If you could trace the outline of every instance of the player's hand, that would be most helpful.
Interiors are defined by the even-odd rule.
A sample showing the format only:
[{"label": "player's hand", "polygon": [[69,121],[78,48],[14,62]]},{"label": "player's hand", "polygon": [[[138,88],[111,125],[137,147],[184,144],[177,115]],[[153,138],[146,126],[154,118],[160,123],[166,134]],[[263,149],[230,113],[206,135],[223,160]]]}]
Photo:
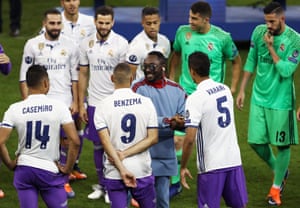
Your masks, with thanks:
[{"label": "player's hand", "polygon": [[80,120],[86,123],[88,122],[88,117],[86,108],[83,106],[84,107],[80,107],[79,110],[79,116]]},{"label": "player's hand", "polygon": [[5,64],[10,62],[10,59],[9,58],[6,54],[2,53],[0,55],[0,64]]},{"label": "player's hand", "polygon": [[56,163],[57,166],[59,170],[59,172],[65,175],[66,175],[70,174],[72,170],[69,170],[64,166],[59,163]]},{"label": "player's hand", "polygon": [[177,114],[171,118],[170,121],[170,128],[173,130],[180,130],[184,129],[185,121],[184,122],[184,117],[181,115]]},{"label": "player's hand", "polygon": [[181,183],[183,186],[184,187],[187,189],[190,189],[190,187],[186,181],[186,177],[187,175],[190,179],[194,179],[193,178],[190,172],[187,168],[182,168],[180,171]]},{"label": "player's hand", "polygon": [[135,188],[137,187],[136,179],[134,175],[130,172],[126,170],[125,170],[120,173],[123,181],[126,186],[126,187]]},{"label": "player's hand", "polygon": [[17,157],[15,160],[11,160],[6,164],[9,170],[10,170],[14,171],[17,165]]},{"label": "player's hand", "polygon": [[269,47],[273,46],[274,38],[272,34],[268,31],[267,31],[264,36],[264,40],[268,47]]},{"label": "player's hand", "polygon": [[241,110],[242,109],[244,105],[245,93],[243,92],[239,92],[239,94],[237,96],[236,101],[236,105],[239,110]]},{"label": "player's hand", "polygon": [[300,121],[300,106],[297,110],[296,117],[297,115],[297,120]]},{"label": "player's hand", "polygon": [[71,114],[74,115],[78,113],[79,112],[78,105],[76,102],[72,102],[70,108]]}]

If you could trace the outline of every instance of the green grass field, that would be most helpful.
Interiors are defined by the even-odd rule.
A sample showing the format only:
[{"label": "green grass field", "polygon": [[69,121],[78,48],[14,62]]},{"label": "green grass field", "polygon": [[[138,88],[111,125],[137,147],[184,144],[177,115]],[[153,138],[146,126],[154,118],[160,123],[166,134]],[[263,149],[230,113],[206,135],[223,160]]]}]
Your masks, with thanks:
[{"label": "green grass field", "polygon": [[[21,35],[15,39],[8,36],[9,30],[8,9],[8,5],[7,1],[2,1],[3,7],[4,30],[0,37],[0,43],[4,46],[6,53],[10,56],[13,66],[13,72],[8,76],[0,76],[0,119],[2,119],[4,112],[11,103],[20,100],[20,96],[18,84],[19,69],[24,45],[28,39],[37,34],[41,26],[42,15],[45,9],[53,7],[59,6],[59,0],[52,0],[48,1],[40,0],[23,0],[23,11]],[[243,163],[246,176],[249,200],[248,208],[259,208],[268,207],[265,198],[272,183],[272,173],[250,148],[247,143],[247,131],[249,107],[250,85],[249,87],[245,106],[242,111],[236,110],[236,122]],[[69,207],[74,208],[81,208],[86,207],[90,208],[97,207],[110,207],[105,204],[103,199],[93,201],[88,199],[87,196],[92,190],[90,186],[96,182],[96,174],[93,161],[93,147],[91,142],[85,140],[83,152],[81,158],[80,166],[82,170],[88,174],[88,179],[84,181],[77,181],[71,184],[76,193],[76,197],[69,200]],[[300,201],[300,191],[298,186],[300,181],[300,162],[299,145],[292,147],[292,156],[290,166],[290,175],[286,189],[282,198],[282,208],[295,208],[299,207]],[[3,164],[0,168],[0,187],[5,191],[6,197],[0,200],[0,208],[9,208],[18,207],[18,200],[16,192],[12,184],[13,178],[13,172],[10,172]],[[196,169],[195,154],[190,161],[189,166],[193,173],[194,179],[189,181],[192,190],[185,190],[171,201],[171,208],[192,208],[197,207],[196,200]],[[128,0],[124,1],[120,0],[107,0],[107,4],[116,6],[121,5],[129,6],[158,5],[159,0],[146,1],[148,0]],[[17,140],[16,133],[14,133],[7,144],[12,156],[16,148]],[[248,0],[244,1],[232,0],[228,0],[227,5],[248,5],[254,1]],[[295,81],[297,97],[300,98],[300,92],[299,66],[295,76]],[[238,45],[244,63],[247,55],[247,49]],[[81,6],[91,6],[93,1],[91,0],[81,0]],[[299,4],[299,0],[290,0],[288,4]],[[227,81],[231,80],[230,70],[228,70]],[[43,208],[46,206],[41,202],[39,207]],[[222,202],[221,207],[226,207]]]}]

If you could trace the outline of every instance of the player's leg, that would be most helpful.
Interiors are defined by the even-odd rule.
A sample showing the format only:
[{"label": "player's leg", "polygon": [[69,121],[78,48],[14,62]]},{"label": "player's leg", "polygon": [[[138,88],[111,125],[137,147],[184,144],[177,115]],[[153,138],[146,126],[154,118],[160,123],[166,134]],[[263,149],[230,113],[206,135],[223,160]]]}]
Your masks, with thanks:
[{"label": "player's leg", "polygon": [[274,181],[270,190],[269,196],[269,203],[273,205],[274,204],[279,205],[281,204],[280,193],[283,188],[282,185],[285,181],[285,177],[288,167],[290,160],[291,154],[290,149],[290,145],[298,144],[298,133],[296,119],[296,115],[294,110],[266,110],[268,129],[270,139],[270,143],[278,147],[278,151],[277,155],[275,168],[274,173]]},{"label": "player's leg", "polygon": [[58,207],[63,208],[67,208],[68,203],[67,199],[67,195],[64,188],[65,177],[68,177],[59,173],[55,174],[50,172],[45,172],[40,175],[42,176],[40,180],[42,185],[41,184],[40,192],[41,196],[48,208],[56,208]]},{"label": "player's leg", "polygon": [[155,176],[155,187],[157,203],[157,208],[168,208],[169,206],[169,184],[170,184],[169,180],[170,180],[169,176]]},{"label": "player's leg", "polygon": [[17,166],[14,172],[14,187],[15,187],[17,191],[20,204],[20,208],[27,208],[29,207],[34,208],[38,208],[38,191],[35,186],[36,178],[34,171],[30,167],[22,166]]},{"label": "player's leg", "polygon": [[154,176],[148,176],[148,177],[137,179],[137,187],[131,190],[132,196],[133,194],[134,199],[136,199],[140,207],[145,208],[156,208],[156,199],[155,201],[156,196],[154,184]]},{"label": "player's leg", "polygon": [[226,204],[228,207],[237,208],[241,208],[245,207],[248,202],[248,197],[247,193],[246,182],[244,172],[242,166],[237,166],[239,167],[235,167],[228,171],[226,171],[226,178],[223,193],[224,200]]},{"label": "player's leg", "polygon": [[122,208],[127,207],[128,201],[128,190],[124,184],[122,180],[116,180],[104,179],[109,197],[111,202],[111,208]]},{"label": "player's leg", "polygon": [[176,151],[177,163],[178,174],[175,176],[171,176],[171,183],[169,192],[170,196],[169,197],[170,199],[181,192],[182,190],[182,188],[180,182],[180,171],[181,165],[182,149],[185,133],[180,131],[175,131],[174,134],[174,139],[175,147]]},{"label": "player's leg", "polygon": [[266,162],[269,167],[274,171],[275,167],[275,163],[276,159],[273,153],[272,149],[269,145],[270,142],[268,136],[266,113],[264,108],[253,104],[251,104],[249,117],[248,134],[248,142],[253,149],[262,160]]},{"label": "player's leg", "polygon": [[197,196],[198,206],[199,208],[212,207],[220,207],[221,198],[224,185],[224,181],[226,177],[224,173],[220,173],[208,172],[207,173],[199,174],[197,176]]},{"label": "player's leg", "polygon": [[103,182],[104,181],[103,168],[103,158],[104,150],[94,124],[94,117],[95,107],[91,106],[88,106],[87,110],[89,121],[87,125],[88,132],[87,133],[89,139],[93,141],[94,145],[94,161],[98,178],[98,184],[93,185],[92,187],[94,191],[90,194],[88,196],[89,199],[99,199],[103,195],[106,203],[110,203],[108,195],[106,191],[106,189]]}]

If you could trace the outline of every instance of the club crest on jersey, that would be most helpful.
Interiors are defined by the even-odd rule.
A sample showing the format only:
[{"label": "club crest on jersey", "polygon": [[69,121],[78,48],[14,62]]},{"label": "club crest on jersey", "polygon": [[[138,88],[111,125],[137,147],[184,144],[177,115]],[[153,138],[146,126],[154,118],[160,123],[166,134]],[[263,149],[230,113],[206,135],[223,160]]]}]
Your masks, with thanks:
[{"label": "club crest on jersey", "polygon": [[149,44],[144,45],[146,46],[146,50],[150,50],[150,48]]},{"label": "club crest on jersey", "polygon": [[32,64],[33,60],[33,58],[29,56],[26,56],[25,59],[25,63],[28,64]]},{"label": "club crest on jersey", "polygon": [[112,57],[113,57],[113,51],[111,49],[108,51],[108,55]]},{"label": "club crest on jersey", "polygon": [[40,52],[39,53],[39,54],[37,55],[42,56],[42,50],[43,50],[45,46],[46,45],[42,42],[38,44],[38,48]]},{"label": "club crest on jersey", "polygon": [[279,48],[281,50],[279,51],[284,51],[285,49],[285,45],[282,43]]},{"label": "club crest on jersey", "polygon": [[214,48],[212,43],[208,43],[207,49],[210,51],[212,51]]},{"label": "club crest on jersey", "polygon": [[297,58],[299,55],[299,51],[297,50],[295,50],[292,55],[293,57]]},{"label": "club crest on jersey", "polygon": [[66,56],[66,50],[64,49],[62,49],[61,54],[62,56]]},{"label": "club crest on jersey", "polygon": [[86,32],[83,28],[80,32],[81,36],[85,37],[86,36]]},{"label": "club crest on jersey", "polygon": [[89,46],[91,49],[94,45],[94,40],[90,40],[89,42]]},{"label": "club crest on jersey", "polygon": [[192,35],[192,33],[190,32],[188,32],[185,34],[186,44],[189,44],[189,40],[191,39]]}]

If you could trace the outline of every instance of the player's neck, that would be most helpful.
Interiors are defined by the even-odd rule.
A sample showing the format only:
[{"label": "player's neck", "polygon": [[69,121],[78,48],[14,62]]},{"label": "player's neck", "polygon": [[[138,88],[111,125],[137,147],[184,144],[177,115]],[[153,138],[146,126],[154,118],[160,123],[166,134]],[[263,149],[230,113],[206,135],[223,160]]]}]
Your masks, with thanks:
[{"label": "player's neck", "polygon": [[73,22],[71,23],[76,23],[78,19],[79,15],[78,13],[77,13],[73,15],[68,14],[65,12],[64,11],[64,16],[67,20]]}]

